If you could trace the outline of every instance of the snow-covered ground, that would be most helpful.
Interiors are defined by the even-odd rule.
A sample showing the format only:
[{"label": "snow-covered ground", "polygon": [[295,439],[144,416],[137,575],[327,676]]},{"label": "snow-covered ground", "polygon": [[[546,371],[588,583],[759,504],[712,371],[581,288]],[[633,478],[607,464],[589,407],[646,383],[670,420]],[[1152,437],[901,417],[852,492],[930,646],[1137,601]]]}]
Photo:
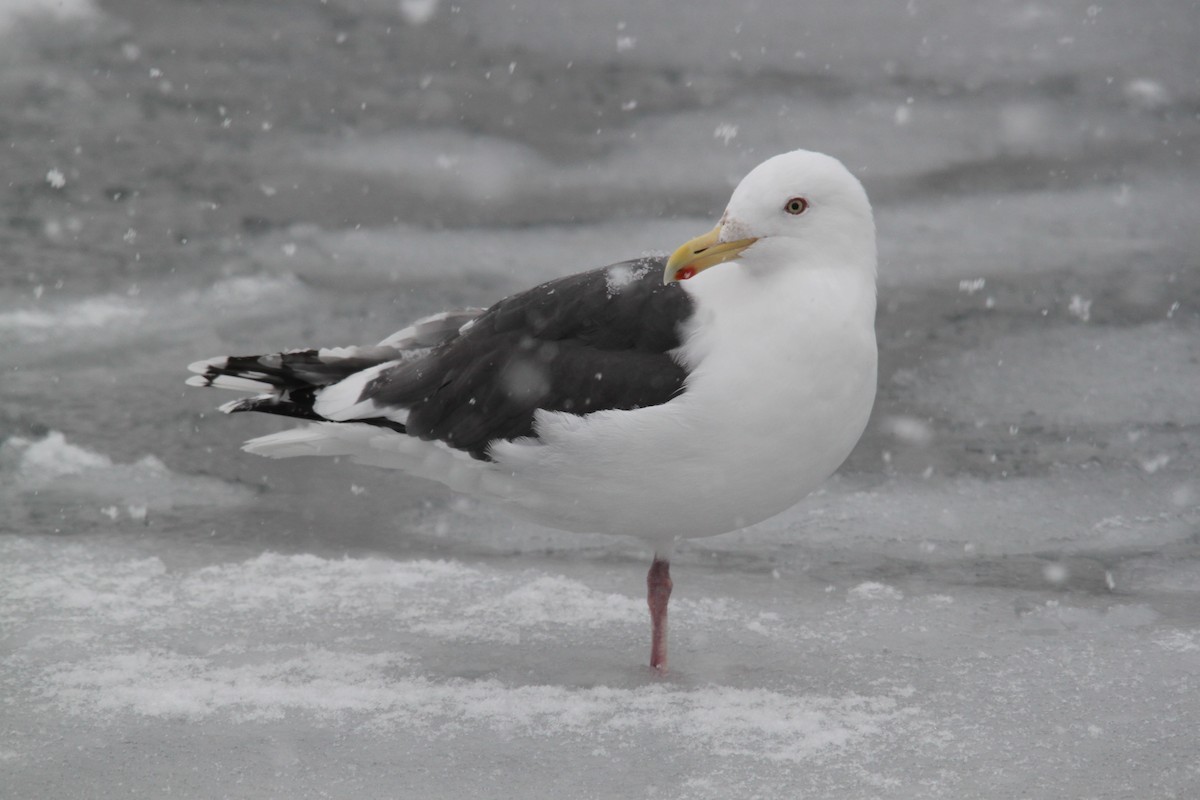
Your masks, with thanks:
[{"label": "snow-covered ground", "polygon": [[[489,797],[1186,798],[1200,796],[1200,476],[1200,13],[1193,4],[775,2],[689,4],[511,2],[470,6],[426,0],[330,0],[320,3],[0,0],[0,211],[0,797]],[[867,434],[841,474],[798,508],[745,532],[681,544],[673,561],[672,673],[650,673],[644,578],[650,555],[638,541],[574,536],[529,526],[428,484],[357,466],[257,460],[237,450],[240,440],[284,427],[281,420],[214,414],[220,396],[183,387],[186,362],[222,353],[375,340],[430,310],[486,303],[539,279],[672,247],[710,226],[740,175],[766,156],[799,146],[832,151],[861,175],[876,205],[881,254],[879,403]]]}]

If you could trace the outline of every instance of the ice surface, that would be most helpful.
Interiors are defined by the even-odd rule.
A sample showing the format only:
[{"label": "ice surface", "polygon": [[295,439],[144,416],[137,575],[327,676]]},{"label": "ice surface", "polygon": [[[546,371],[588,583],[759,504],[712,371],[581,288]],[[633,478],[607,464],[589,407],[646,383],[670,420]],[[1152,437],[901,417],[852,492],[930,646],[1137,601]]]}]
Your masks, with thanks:
[{"label": "ice surface", "polygon": [[7,507],[11,522],[16,523],[24,506],[36,521],[39,508],[61,506],[57,525],[64,526],[95,518],[97,514],[115,522],[120,518],[145,523],[148,512],[162,513],[197,507],[213,509],[247,504],[253,494],[247,489],[217,479],[175,474],[156,456],[146,455],[131,463],[115,463],[108,456],[68,443],[61,432],[52,431],[38,441],[12,435],[0,447],[0,498]]},{"label": "ice surface", "polygon": [[[1200,371],[1200,228],[1195,225],[1200,132],[1194,4],[998,3],[986,8],[946,2],[699,4],[686,13],[652,4],[354,2],[198,4],[110,0],[104,4],[0,2],[0,165],[6,178],[0,260],[0,795],[244,797],[1013,797],[1182,798],[1200,795],[1197,760],[1200,567]],[[880,388],[875,418],[843,471],[799,507],[743,533],[681,543],[674,553],[670,675],[649,671],[644,576],[651,555],[638,540],[573,535],[532,527],[431,485],[359,466],[248,458],[239,442],[286,428],[285,420],[214,412],[222,397],[183,386],[186,363],[220,354],[371,343],[439,309],[473,307],[562,273],[670,250],[713,225],[738,178],[765,157],[798,146],[834,152],[863,178],[875,206],[880,246]]]},{"label": "ice surface", "polygon": [[998,337],[973,352],[950,363],[930,365],[930,375],[918,374],[918,402],[924,405],[940,404],[939,410],[958,421],[970,423],[981,420],[1014,424],[1116,426],[1136,420],[1135,426],[1200,424],[1200,407],[1189,400],[1200,396],[1200,370],[1177,369],[1175,365],[1195,363],[1200,359],[1200,341],[1194,331],[1179,331],[1162,321],[1130,329],[1107,328],[1082,338],[1068,328],[1058,327]]},{"label": "ice surface", "polygon": [[[1193,7],[1186,3],[1166,3],[1156,9],[1155,25],[1145,25],[1139,8],[1074,0],[1050,4],[1008,0],[980,8],[944,0],[884,5],[857,0],[850,3],[827,0],[808,3],[801,15],[788,0],[761,0],[749,8],[725,9],[726,14],[685,24],[672,9],[625,0],[585,7],[546,6],[536,0],[522,0],[502,6],[483,5],[468,11],[482,40],[490,45],[521,45],[576,61],[601,58],[682,69],[800,72],[839,80],[879,80],[894,76],[947,79],[978,85],[999,79],[1036,80],[1062,75],[1110,75],[1147,67],[1164,80],[1194,86],[1194,75],[1185,72],[1188,60],[1179,56],[1190,42]],[[617,31],[636,39],[636,47],[617,55],[612,52]],[[1117,50],[1127,59],[1116,63]]]},{"label": "ice surface", "polygon": [[[418,668],[422,639],[546,648],[564,634],[627,635],[644,627],[644,600],[591,590],[577,581],[520,570],[444,562],[265,554],[240,562],[170,571],[159,558],[115,557],[122,547],[98,555],[92,548],[11,537],[3,542],[4,619],[9,636],[28,640],[28,652],[68,659],[51,666],[35,681],[37,695],[70,715],[90,720],[105,716],[200,720],[212,717],[239,722],[283,719],[299,714],[362,727],[379,738],[414,729],[451,741],[462,726],[479,726],[494,733],[555,740],[577,736],[596,745],[628,749],[631,731],[689,732],[685,747],[724,756],[787,762],[826,758],[897,729],[926,729],[930,723],[902,693],[848,694],[841,697],[714,684],[692,687],[623,675],[622,685],[541,685],[492,677],[434,677]],[[684,599],[674,611],[683,625],[740,627],[759,612],[720,601]],[[27,621],[52,616],[61,623],[42,631]],[[28,662],[15,656],[9,664],[20,671]]]},{"label": "ice surface", "polygon": [[71,335],[81,330],[94,329],[135,323],[144,314],[144,310],[136,307],[127,298],[111,297],[89,298],[53,311],[41,308],[24,308],[0,312],[0,330],[10,337],[38,341],[61,338],[64,334]]},{"label": "ice surface", "polygon": [[[663,254],[663,243],[682,243],[711,225],[711,221],[699,219],[613,222],[582,226],[551,225],[524,229],[500,229],[434,230],[403,224],[387,228],[341,232],[303,225],[266,238],[255,254],[263,265],[298,275],[309,282],[393,286],[417,281],[460,282],[465,290],[477,292],[467,304],[486,304],[497,299],[496,282],[514,291],[536,282],[612,263],[614,248],[621,260]],[[279,242],[285,240],[296,245],[294,254],[280,258]],[[402,263],[395,258],[399,252],[412,253]]]},{"label": "ice surface", "polygon": [[92,0],[54,0],[50,3],[43,0],[1,0],[0,5],[0,34],[8,33],[18,23],[25,20],[37,20],[41,18],[48,18],[55,20],[85,19],[97,16],[99,12]]},{"label": "ice surface", "polygon": [[[650,682],[634,688],[510,684],[494,678],[435,680],[413,669],[414,658],[402,651],[382,650],[368,619],[396,631],[417,630],[433,636],[485,642],[508,638],[487,624],[466,632],[460,622],[480,612],[444,597],[466,598],[517,587],[484,613],[517,633],[581,625],[599,630],[643,623],[640,604],[622,597],[582,592],[563,578],[536,578],[439,562],[396,563],[379,559],[321,559],[310,556],[260,556],[245,562],[172,573],[156,558],[95,562],[79,547],[53,557],[54,571],[29,570],[32,543],[14,539],[6,550],[7,611],[75,616],[75,623],[36,638],[38,650],[69,648],[87,640],[86,630],[124,629],[100,654],[51,668],[39,681],[39,691],[63,712],[86,719],[108,714],[195,720],[216,717],[240,721],[273,720],[297,714],[335,721],[352,718],[378,738],[415,728],[448,741],[459,726],[479,726],[497,733],[551,739],[578,737],[621,749],[630,730],[691,731],[689,746],[721,755],[776,761],[803,761],[855,747],[895,726],[921,728],[920,711],[895,693],[833,697],[711,685],[701,691]],[[264,633],[313,626],[319,619],[343,621],[328,647],[264,640]],[[224,629],[225,643],[200,655],[178,652],[180,628],[209,638],[214,625]],[[687,603],[680,610],[682,620],[696,616]],[[702,613],[697,621],[720,619]]]}]

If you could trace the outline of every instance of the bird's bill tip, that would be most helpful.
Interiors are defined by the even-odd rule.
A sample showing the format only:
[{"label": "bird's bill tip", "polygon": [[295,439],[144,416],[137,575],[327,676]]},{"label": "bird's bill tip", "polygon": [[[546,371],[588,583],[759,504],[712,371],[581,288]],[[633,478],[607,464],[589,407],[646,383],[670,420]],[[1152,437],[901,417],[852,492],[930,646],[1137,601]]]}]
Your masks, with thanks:
[{"label": "bird's bill tip", "polygon": [[747,248],[756,242],[758,238],[749,238],[728,242],[720,242],[721,225],[717,224],[712,230],[685,243],[675,250],[666,262],[663,279],[664,284],[690,279],[700,272],[718,264],[735,259]]}]

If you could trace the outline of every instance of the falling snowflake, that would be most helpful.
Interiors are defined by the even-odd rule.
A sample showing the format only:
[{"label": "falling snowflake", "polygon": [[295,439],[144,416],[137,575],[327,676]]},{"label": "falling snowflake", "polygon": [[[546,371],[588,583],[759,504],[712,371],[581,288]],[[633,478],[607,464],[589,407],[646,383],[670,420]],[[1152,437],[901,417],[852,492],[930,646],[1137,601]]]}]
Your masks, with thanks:
[{"label": "falling snowflake", "polygon": [[714,138],[722,139],[724,144],[727,145],[734,138],[738,135],[738,126],[730,123],[720,123],[714,131]]},{"label": "falling snowflake", "polygon": [[1169,464],[1172,460],[1170,455],[1165,454],[1159,454],[1151,458],[1141,460],[1141,468],[1148,474],[1154,474]]},{"label": "falling snowflake", "polygon": [[420,26],[430,21],[436,13],[439,0],[400,0],[398,7],[401,15],[408,24],[414,26]]},{"label": "falling snowflake", "polygon": [[1091,300],[1086,300],[1079,295],[1073,295],[1068,306],[1068,312],[1082,321],[1087,322],[1090,318]]},{"label": "falling snowflake", "polygon": [[1124,87],[1123,93],[1127,101],[1137,108],[1148,111],[1156,111],[1172,104],[1172,98],[1169,92],[1161,83],[1148,79],[1136,79],[1128,82]]}]

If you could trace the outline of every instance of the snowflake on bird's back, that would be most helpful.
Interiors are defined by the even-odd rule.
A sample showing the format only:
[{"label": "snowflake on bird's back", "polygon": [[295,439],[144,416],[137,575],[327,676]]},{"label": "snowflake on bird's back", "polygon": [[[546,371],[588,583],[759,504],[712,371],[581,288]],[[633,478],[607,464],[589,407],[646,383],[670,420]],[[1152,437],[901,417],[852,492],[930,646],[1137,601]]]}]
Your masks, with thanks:
[{"label": "snowflake on bird's back", "polygon": [[608,268],[605,275],[607,296],[610,300],[631,284],[643,278],[651,268],[651,264],[645,261],[640,262],[627,262],[614,265]]}]

